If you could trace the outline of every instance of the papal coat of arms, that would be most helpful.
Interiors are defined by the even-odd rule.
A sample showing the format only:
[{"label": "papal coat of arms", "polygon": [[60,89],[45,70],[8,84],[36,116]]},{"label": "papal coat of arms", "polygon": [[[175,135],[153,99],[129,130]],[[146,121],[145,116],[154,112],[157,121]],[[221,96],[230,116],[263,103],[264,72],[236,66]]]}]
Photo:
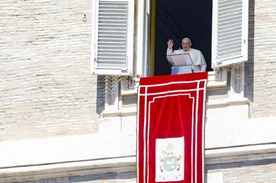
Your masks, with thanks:
[{"label": "papal coat of arms", "polygon": [[184,137],[179,137],[181,138],[175,138],[157,139],[156,142],[156,173],[155,180],[156,182],[177,181],[184,180],[184,153],[183,155],[184,149]]}]

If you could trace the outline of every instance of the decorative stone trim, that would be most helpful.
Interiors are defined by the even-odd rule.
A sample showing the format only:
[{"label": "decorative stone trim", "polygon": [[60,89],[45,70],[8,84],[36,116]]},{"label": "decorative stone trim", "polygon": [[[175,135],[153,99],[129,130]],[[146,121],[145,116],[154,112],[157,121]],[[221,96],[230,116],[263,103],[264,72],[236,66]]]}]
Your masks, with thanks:
[{"label": "decorative stone trim", "polygon": [[34,181],[43,179],[60,178],[65,177],[69,177],[92,174],[101,174],[111,172],[119,173],[124,172],[136,171],[136,157],[132,156],[133,157],[125,157],[109,159],[90,160],[84,161],[69,162],[49,164],[28,166],[15,167],[5,168],[0,168],[0,182],[9,182]]},{"label": "decorative stone trim", "polygon": [[209,149],[205,150],[205,164],[217,164],[234,162],[245,161],[254,160],[254,161],[258,160],[271,159],[276,159],[276,143],[271,143],[273,144],[263,144],[251,145],[236,147],[221,148],[215,149]]}]

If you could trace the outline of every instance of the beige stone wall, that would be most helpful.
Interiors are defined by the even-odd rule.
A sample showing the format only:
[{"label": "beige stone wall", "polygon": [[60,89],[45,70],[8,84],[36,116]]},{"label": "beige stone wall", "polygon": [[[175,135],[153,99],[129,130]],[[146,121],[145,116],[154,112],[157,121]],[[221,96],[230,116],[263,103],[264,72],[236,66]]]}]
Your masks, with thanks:
[{"label": "beige stone wall", "polygon": [[[98,132],[98,114],[102,109],[104,104],[103,97],[103,80],[98,78],[90,74],[91,36],[91,0],[56,1],[40,0],[41,1],[18,0],[19,1],[2,0],[0,4],[0,141],[22,139],[51,137],[56,136],[92,133]],[[86,14],[87,22],[83,21],[84,14]]]},{"label": "beige stone wall", "polygon": [[[207,177],[213,176],[212,180],[216,180],[215,182],[209,181],[206,182],[211,183],[246,183],[244,182],[253,183],[260,183],[258,182],[267,183],[271,183],[276,182],[276,176],[275,178],[276,170],[276,159],[268,159],[270,160],[252,161],[245,161],[233,163],[229,163],[213,165],[207,165],[206,167]],[[217,180],[222,180],[224,181],[219,181]]]},{"label": "beige stone wall", "polygon": [[[91,35],[91,0],[55,1],[42,0],[38,1],[20,0],[2,0],[0,4],[0,141],[41,138],[96,133],[105,133],[113,131],[128,131],[130,128],[134,135],[135,127],[133,117],[115,118],[99,121],[99,115],[104,109],[104,82],[102,77],[90,75]],[[249,60],[245,65],[245,95],[251,102],[251,117],[257,117],[276,116],[275,102],[276,84],[274,73],[276,69],[276,46],[276,7],[276,0],[249,0],[250,5],[249,20]],[[208,123],[206,129],[207,146],[217,148],[224,146],[250,144],[252,137],[259,137],[264,136],[265,141],[256,141],[262,143],[273,142],[275,137],[266,134],[275,134],[267,130],[265,135],[259,134],[245,138],[250,140],[242,140],[243,134],[255,134],[253,127],[246,133],[239,128],[235,131],[234,127],[242,125],[237,123],[230,123],[218,125],[217,121],[230,116],[233,121],[238,122],[245,117],[246,106],[229,106],[230,113],[225,112],[223,108],[217,110],[221,112],[218,120],[214,109],[210,109],[207,113]],[[213,173],[224,182],[275,182],[275,160],[264,160],[206,165],[206,176]],[[77,181],[89,180],[96,182],[136,182],[135,171],[120,175],[111,174],[100,174],[95,177],[83,174],[83,179]],[[255,132],[260,132],[258,125],[264,123],[257,123]],[[82,21],[85,13],[87,17],[87,22]],[[244,112],[237,117],[238,112]],[[113,129],[112,124],[118,127]],[[87,143],[82,146],[87,148]],[[35,150],[38,146],[32,146]],[[231,141],[232,136],[235,140]]]},{"label": "beige stone wall", "polygon": [[276,64],[276,8],[276,1],[272,0],[250,0],[249,3],[250,5],[249,10],[249,60],[246,64],[245,69],[245,94],[247,98],[249,98],[252,103],[251,108],[251,113],[252,117],[267,117],[276,115],[276,82],[275,78]]}]

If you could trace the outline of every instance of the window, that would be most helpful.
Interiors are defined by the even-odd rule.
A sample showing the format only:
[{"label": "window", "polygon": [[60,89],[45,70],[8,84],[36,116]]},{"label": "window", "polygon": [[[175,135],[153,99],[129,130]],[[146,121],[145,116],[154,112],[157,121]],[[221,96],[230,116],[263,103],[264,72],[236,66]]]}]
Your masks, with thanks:
[{"label": "window", "polygon": [[248,0],[213,0],[213,12],[212,43],[212,67],[219,67],[241,62],[247,61],[248,57]]},{"label": "window", "polygon": [[[150,30],[154,30],[155,24],[152,18],[155,13],[147,6],[138,6],[140,2],[136,4],[137,17],[134,17],[134,0],[93,0],[92,41],[92,53],[91,70],[93,74],[106,75],[133,75],[134,71],[134,67],[139,68],[148,66],[152,67],[154,64],[148,64],[148,60],[151,63],[157,59],[159,67],[165,67],[160,64],[163,58],[157,58],[150,59],[150,55],[154,55],[154,49],[149,50],[140,51],[143,49],[138,49],[137,53],[133,54],[133,47],[149,49],[148,42],[151,40],[150,44],[154,44],[152,40],[146,36]],[[212,65],[212,68],[221,67],[236,63],[247,61],[248,55],[248,0],[209,0],[212,5],[212,17],[209,22],[204,22],[204,26],[210,27],[210,42],[204,40],[200,33],[195,33],[191,40],[200,40],[197,45],[202,45],[206,42],[211,45],[205,49],[209,59],[209,66]],[[197,0],[195,5],[193,1],[187,2],[183,2],[183,0],[174,0],[174,4],[185,3],[190,3],[191,7],[196,7],[198,12],[204,12],[205,8],[206,0]],[[142,32],[148,30],[147,34],[137,34],[136,42],[134,46],[134,21],[137,20],[136,25],[135,32]],[[155,43],[154,47],[166,45],[166,38],[163,40],[157,39],[159,42]],[[199,27],[188,27],[189,31],[193,33],[202,29]],[[147,4],[154,4],[159,0],[146,0]],[[145,17],[151,17],[151,21],[145,22]],[[180,32],[180,30],[172,29],[176,32]],[[165,45],[160,45],[160,40]],[[180,33],[182,37],[185,34]],[[163,61],[166,62],[165,56]],[[167,2],[171,4],[172,1]],[[166,12],[170,14],[173,12]],[[146,68],[150,70],[153,68]],[[171,9],[174,10],[173,6]]]},{"label": "window", "polygon": [[133,41],[134,11],[134,0],[95,0],[92,5],[93,18],[92,23],[92,51],[91,70],[93,74],[104,75],[132,75],[133,71]]}]

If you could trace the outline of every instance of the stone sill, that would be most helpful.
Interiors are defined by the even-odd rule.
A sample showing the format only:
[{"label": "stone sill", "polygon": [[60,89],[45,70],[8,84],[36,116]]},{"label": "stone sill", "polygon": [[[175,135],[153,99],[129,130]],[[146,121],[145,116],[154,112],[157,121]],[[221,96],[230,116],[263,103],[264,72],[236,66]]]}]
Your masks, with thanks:
[{"label": "stone sill", "polygon": [[107,117],[117,117],[132,116],[136,116],[137,114],[137,108],[135,107],[126,107],[128,108],[124,108],[119,110],[120,109],[116,110],[107,110],[103,111],[102,116],[102,117],[106,118]]},{"label": "stone sill", "polygon": [[[216,99],[208,100],[206,104],[207,109],[215,108],[219,108],[224,107],[238,105],[247,105],[249,104],[249,100],[246,98],[228,99]],[[102,113],[102,117],[118,117],[129,116],[133,116],[137,115],[137,107],[129,107],[125,108],[116,110],[112,109],[106,110]]]},{"label": "stone sill", "polygon": [[[107,173],[114,172],[128,172],[137,170],[136,160],[136,156],[128,156],[130,157],[113,158],[93,160],[70,162],[64,162],[48,164],[39,165],[35,165],[15,167],[4,167],[0,169],[0,181],[10,182],[19,181],[34,181],[44,179],[59,178],[71,176],[75,176]],[[276,159],[276,143],[272,143],[270,144],[248,145],[249,146],[235,147],[222,148],[214,149],[205,149],[205,164],[215,164],[230,163],[244,161],[252,161],[268,159]]]},{"label": "stone sill", "polygon": [[118,172],[123,172],[136,171],[136,156],[126,157],[108,159],[90,160],[86,161],[68,162],[38,165],[34,165],[17,167],[1,168],[0,171],[0,182],[7,182],[36,181],[44,179],[59,178],[67,177],[72,176],[77,176],[95,174],[99,174],[113,172],[120,173]]},{"label": "stone sill", "polygon": [[[208,76],[207,89],[211,89],[222,88],[227,87],[227,82],[225,81],[216,81],[214,77],[215,77],[215,73],[213,72],[208,72]],[[133,88],[135,89],[124,90],[123,89],[121,93],[122,95],[123,96],[128,96],[137,95],[138,91],[138,88]],[[140,79],[141,78],[136,78],[135,81],[139,83]]]},{"label": "stone sill", "polygon": [[246,155],[253,154],[272,153],[276,152],[276,144],[274,143],[270,143],[272,144],[256,145],[251,145],[236,147],[230,147],[222,148],[210,149],[205,151],[206,158],[213,158],[235,156]]},{"label": "stone sill", "polygon": [[[208,81],[207,85],[207,89],[215,89],[227,87],[227,83],[226,82],[218,81]],[[134,96],[138,94],[138,88],[134,88],[136,89],[122,90],[121,94],[123,95],[121,96]]]},{"label": "stone sill", "polygon": [[234,99],[228,98],[224,99],[212,99],[207,101],[207,109],[210,108],[217,108],[229,106],[240,105],[247,105],[249,104],[249,100],[246,98],[236,98]]},{"label": "stone sill", "polygon": [[227,87],[227,82],[225,81],[226,82],[222,81],[208,81],[207,84],[207,89],[211,89],[222,88]]},{"label": "stone sill", "polygon": [[245,146],[235,147],[222,148],[205,150],[205,164],[213,164],[230,163],[242,161],[254,161],[268,159],[275,159],[276,157],[276,143],[272,143],[270,144],[249,145]]}]

